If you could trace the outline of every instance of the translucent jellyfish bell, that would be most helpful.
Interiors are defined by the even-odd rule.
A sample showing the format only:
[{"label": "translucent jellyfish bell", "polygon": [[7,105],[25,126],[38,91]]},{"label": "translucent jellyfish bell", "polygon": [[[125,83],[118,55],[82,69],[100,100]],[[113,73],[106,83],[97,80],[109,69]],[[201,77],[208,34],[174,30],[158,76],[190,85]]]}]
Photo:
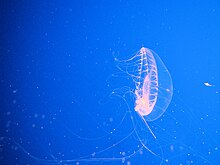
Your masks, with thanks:
[{"label": "translucent jellyfish bell", "polygon": [[153,121],[159,118],[165,112],[171,101],[173,93],[172,79],[168,70],[158,55],[150,49],[142,47],[134,56],[126,60],[116,60],[118,68],[122,71],[131,76],[135,84],[135,89],[134,93],[136,97],[135,106],[134,108],[137,113],[147,121]]}]

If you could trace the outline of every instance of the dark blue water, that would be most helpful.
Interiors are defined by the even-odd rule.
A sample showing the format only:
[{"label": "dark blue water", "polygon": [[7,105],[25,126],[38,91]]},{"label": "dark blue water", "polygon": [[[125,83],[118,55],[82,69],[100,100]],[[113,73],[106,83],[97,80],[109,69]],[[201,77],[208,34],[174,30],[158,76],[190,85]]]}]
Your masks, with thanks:
[{"label": "dark blue water", "polygon": [[[71,164],[113,164],[140,165],[163,164],[180,165],[197,164],[220,165],[220,95],[220,66],[220,4],[219,0],[207,1],[203,0],[187,1],[103,1],[82,1],[1,1],[0,54],[0,150],[0,165]],[[152,49],[159,55],[170,72],[174,87],[172,100],[166,112],[157,121],[147,122],[149,129],[134,110],[135,97],[131,94],[135,87],[131,77],[120,72],[115,65],[114,58],[128,59],[143,46]],[[156,140],[150,131],[155,135]]]}]

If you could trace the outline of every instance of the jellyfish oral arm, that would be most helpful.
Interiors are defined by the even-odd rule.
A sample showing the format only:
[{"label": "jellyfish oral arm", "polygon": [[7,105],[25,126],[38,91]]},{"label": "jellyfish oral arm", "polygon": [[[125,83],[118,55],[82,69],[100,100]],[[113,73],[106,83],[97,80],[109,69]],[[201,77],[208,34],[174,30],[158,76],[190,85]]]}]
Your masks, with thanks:
[{"label": "jellyfish oral arm", "polygon": [[135,111],[138,112],[141,116],[145,116],[147,115],[151,112],[149,106],[147,95],[144,95],[144,97],[139,95],[137,89],[135,92],[137,99],[136,97],[136,101],[135,104],[136,102]]},{"label": "jellyfish oral arm", "polygon": [[[145,78],[143,86],[141,88],[137,88],[135,91],[136,98],[136,102],[135,111],[136,111],[142,116],[146,116],[151,113],[151,112],[153,109],[157,99],[157,85],[158,83],[156,78],[150,79],[153,77],[151,71]],[[152,85],[153,84],[155,85]]]}]

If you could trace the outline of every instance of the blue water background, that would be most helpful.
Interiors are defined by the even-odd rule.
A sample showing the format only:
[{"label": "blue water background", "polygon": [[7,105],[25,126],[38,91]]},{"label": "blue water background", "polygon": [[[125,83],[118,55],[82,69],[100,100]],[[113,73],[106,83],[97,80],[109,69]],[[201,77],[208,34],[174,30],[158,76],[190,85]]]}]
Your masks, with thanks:
[{"label": "blue water background", "polygon": [[[6,165],[65,164],[132,164],[136,165],[181,164],[203,164],[220,165],[220,98],[219,94],[220,90],[220,4],[218,0],[207,1],[203,0],[169,1],[132,1],[128,0],[114,1],[91,1],[87,0],[73,1],[7,1],[1,1],[0,54],[0,144],[0,165]],[[134,112],[134,96],[121,97],[121,93],[135,88],[131,78],[119,72],[114,61],[115,57],[125,59],[135,54],[142,46],[152,49],[159,55],[168,69],[172,77],[174,89],[172,102],[164,114],[160,119],[148,123],[158,140],[155,140]],[[113,91],[119,92],[120,96],[111,95]],[[143,142],[149,149],[141,149]],[[138,131],[139,139],[135,135],[134,130]],[[131,115],[136,122],[132,124]],[[207,86],[203,83],[208,83],[212,86]],[[128,113],[130,109],[133,113]]]}]

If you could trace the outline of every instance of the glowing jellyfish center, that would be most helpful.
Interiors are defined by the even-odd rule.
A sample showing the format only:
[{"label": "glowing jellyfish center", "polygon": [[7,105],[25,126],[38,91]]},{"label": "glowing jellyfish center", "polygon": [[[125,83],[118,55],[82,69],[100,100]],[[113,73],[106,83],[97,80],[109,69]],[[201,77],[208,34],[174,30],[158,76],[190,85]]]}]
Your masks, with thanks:
[{"label": "glowing jellyfish center", "polygon": [[[139,78],[139,83],[137,83],[135,92],[136,98],[136,104],[135,109],[141,116],[145,116],[151,113],[156,103],[158,94],[158,81],[157,68],[154,57],[153,56],[151,52],[147,49],[142,47],[140,50],[140,54],[139,56],[141,57],[140,68],[139,67],[140,76],[146,76],[142,79],[144,79],[143,83],[140,82],[141,78]],[[141,73],[144,71],[145,74]]]}]

